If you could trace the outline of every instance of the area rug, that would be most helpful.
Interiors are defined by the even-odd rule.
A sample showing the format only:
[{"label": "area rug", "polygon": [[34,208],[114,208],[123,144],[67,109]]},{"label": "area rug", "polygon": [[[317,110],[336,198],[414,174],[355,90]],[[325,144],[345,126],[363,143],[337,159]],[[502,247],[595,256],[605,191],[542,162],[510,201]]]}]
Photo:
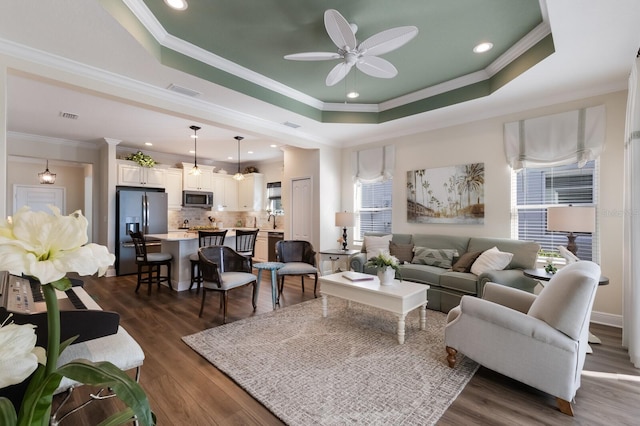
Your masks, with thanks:
[{"label": "area rug", "polygon": [[419,330],[419,310],[410,313],[406,320],[406,339],[403,345],[398,344],[396,333],[397,318],[392,314],[363,305],[330,298],[328,317],[322,318],[321,298],[203,331],[183,338],[184,342],[231,378],[284,422],[290,425],[332,425],[353,424],[376,425],[430,425],[435,423],[459,394],[479,367],[476,363],[460,354],[458,363],[454,369],[447,367],[444,340],[445,314],[427,309],[427,330]]}]

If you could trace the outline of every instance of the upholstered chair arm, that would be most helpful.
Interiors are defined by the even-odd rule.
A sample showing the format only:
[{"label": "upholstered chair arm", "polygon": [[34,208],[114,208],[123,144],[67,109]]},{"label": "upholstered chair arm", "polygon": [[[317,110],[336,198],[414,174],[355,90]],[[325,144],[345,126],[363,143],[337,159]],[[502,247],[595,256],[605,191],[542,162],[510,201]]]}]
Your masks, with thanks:
[{"label": "upholstered chair arm", "polygon": [[[446,327],[466,317],[468,320],[477,321],[481,321],[487,324],[487,328],[496,327],[514,332],[552,346],[563,349],[569,352],[574,352],[576,347],[576,342],[564,334],[542,321],[515,310],[490,301],[470,296],[463,296],[461,300],[460,307],[461,314]],[[494,333],[501,333],[497,329]]]},{"label": "upholstered chair arm", "polygon": [[366,253],[359,253],[351,257],[350,265],[351,269],[357,272],[364,272],[364,268],[366,261]]},{"label": "upholstered chair arm", "polygon": [[499,284],[488,282],[484,288],[483,299],[505,306],[523,313],[527,313],[531,305],[536,298],[536,295],[520,290],[509,287]]},{"label": "upholstered chair arm", "polygon": [[493,282],[532,293],[534,292],[534,288],[538,285],[538,281],[524,276],[522,269],[507,269],[505,270],[498,270],[488,271],[479,275],[477,283],[477,294],[482,296],[483,292],[484,286],[487,282]]}]

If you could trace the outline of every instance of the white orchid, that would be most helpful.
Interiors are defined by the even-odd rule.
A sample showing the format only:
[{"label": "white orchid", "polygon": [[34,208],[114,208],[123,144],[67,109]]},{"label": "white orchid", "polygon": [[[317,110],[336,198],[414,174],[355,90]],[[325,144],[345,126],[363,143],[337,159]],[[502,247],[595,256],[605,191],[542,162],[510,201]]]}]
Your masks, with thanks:
[{"label": "white orchid", "polygon": [[88,244],[87,232],[88,222],[79,210],[67,216],[62,216],[56,207],[49,206],[53,213],[31,211],[29,207],[24,206],[13,217],[0,225],[0,270],[7,270],[13,274],[19,275],[23,274],[37,278],[43,284],[51,283],[60,280],[70,272],[76,272],[80,275],[104,274],[109,266],[114,262],[115,256],[109,253],[106,247],[92,243]]},{"label": "white orchid", "polygon": [[20,383],[36,370],[38,363],[43,364],[46,362],[46,354],[44,348],[35,346],[36,342],[35,326],[31,324],[20,325],[12,324],[5,325],[3,323],[0,327],[0,388]]}]

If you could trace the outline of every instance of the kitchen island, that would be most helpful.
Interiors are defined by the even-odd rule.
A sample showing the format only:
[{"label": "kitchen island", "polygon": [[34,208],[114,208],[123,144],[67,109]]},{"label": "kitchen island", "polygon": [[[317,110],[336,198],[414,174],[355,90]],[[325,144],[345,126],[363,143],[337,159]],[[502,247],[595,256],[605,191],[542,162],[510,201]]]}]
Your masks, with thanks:
[{"label": "kitchen island", "polygon": [[[149,234],[146,236],[161,240],[161,251],[165,253],[170,253],[173,257],[172,274],[171,279],[173,287],[178,291],[188,290],[191,283],[191,266],[189,256],[197,252],[199,247],[198,236],[197,231],[186,231],[175,231],[164,234]],[[235,229],[229,229],[225,237],[224,245],[235,249]]]}]

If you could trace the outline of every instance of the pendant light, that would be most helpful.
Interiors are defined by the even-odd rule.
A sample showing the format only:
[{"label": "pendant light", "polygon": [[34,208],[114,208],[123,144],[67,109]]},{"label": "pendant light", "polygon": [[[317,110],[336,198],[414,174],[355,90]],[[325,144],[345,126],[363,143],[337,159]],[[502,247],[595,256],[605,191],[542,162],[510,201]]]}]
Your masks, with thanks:
[{"label": "pendant light", "polygon": [[240,141],[244,139],[244,137],[240,136],[236,136],[233,138],[237,140],[238,149],[237,166],[237,173],[232,177],[236,180],[240,181],[244,179],[244,175],[240,172]]},{"label": "pendant light", "polygon": [[201,127],[193,125],[189,127],[194,131],[194,135],[190,137],[194,138],[194,165],[188,174],[192,175],[196,176],[201,174],[203,172],[198,168],[197,161],[197,131],[201,129]]},{"label": "pendant light", "polygon": [[48,159],[46,162],[46,169],[44,172],[38,173],[39,179],[40,184],[54,184],[56,179],[56,174],[51,173],[48,168]]}]

